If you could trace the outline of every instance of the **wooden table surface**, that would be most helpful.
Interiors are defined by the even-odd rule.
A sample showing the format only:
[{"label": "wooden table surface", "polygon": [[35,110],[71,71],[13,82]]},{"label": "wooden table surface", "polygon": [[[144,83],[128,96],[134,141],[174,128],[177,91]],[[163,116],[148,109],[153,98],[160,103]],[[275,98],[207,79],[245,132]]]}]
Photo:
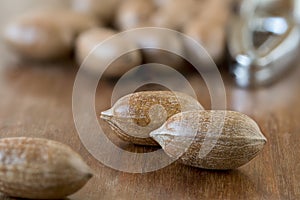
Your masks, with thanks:
[{"label": "wooden table surface", "polygon": [[[67,144],[82,155],[95,172],[95,177],[81,190],[69,198],[71,200],[128,199],[300,199],[300,95],[299,84],[300,70],[298,66],[279,82],[269,87],[252,90],[241,89],[233,85],[225,70],[223,74],[227,95],[227,108],[245,113],[254,118],[258,123],[268,140],[264,149],[254,160],[238,169],[229,171],[212,171],[199,169],[182,165],[177,162],[157,171],[141,174],[133,174],[121,172],[107,167],[91,156],[81,143],[74,124],[72,112],[72,91],[77,69],[73,62],[65,62],[48,64],[18,63],[7,60],[10,55],[1,43],[0,53],[1,57],[0,66],[0,137],[26,136],[47,138],[59,141]],[[101,90],[97,91],[96,108],[97,114],[109,107],[110,97],[115,81],[101,80]],[[197,93],[199,101],[208,109],[210,105],[210,99],[205,87],[198,78],[190,74],[189,79]],[[118,142],[122,146],[132,151],[145,151],[143,147],[128,145]],[[0,196],[2,200],[11,198]],[[125,159],[121,162],[128,164]],[[100,96],[105,98],[100,100]]]}]

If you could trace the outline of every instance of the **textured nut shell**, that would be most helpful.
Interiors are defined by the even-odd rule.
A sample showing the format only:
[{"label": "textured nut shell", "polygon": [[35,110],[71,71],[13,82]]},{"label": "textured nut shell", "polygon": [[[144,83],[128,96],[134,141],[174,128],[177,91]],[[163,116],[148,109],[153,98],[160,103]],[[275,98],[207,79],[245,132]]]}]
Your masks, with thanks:
[{"label": "textured nut shell", "polygon": [[3,36],[5,41],[9,47],[21,56],[28,59],[43,60],[50,60],[65,57],[70,55],[74,44],[74,39],[79,33],[96,25],[96,22],[91,17],[73,12],[64,10],[56,11],[50,11],[37,11],[30,13],[24,15],[12,22],[5,28]]},{"label": "textured nut shell", "polygon": [[[86,59],[84,64],[87,70],[92,74],[99,70],[104,70],[108,67],[103,64],[113,59],[112,58],[120,56],[122,51],[127,50],[136,49],[138,48],[134,43],[129,40],[125,40],[115,37],[107,43],[103,44],[94,50],[94,48],[102,42],[118,33],[110,29],[104,28],[95,28],[82,33],[78,38],[76,42],[76,53],[77,61],[80,65],[84,60],[89,55],[88,59]],[[116,77],[123,75],[127,71],[132,68],[141,64],[142,60],[141,55],[139,51],[132,51],[122,56],[113,62],[109,67],[104,75]]]},{"label": "textured nut shell", "polygon": [[[266,139],[261,132],[257,124],[252,119],[245,115],[237,112],[229,111],[187,111],[189,112],[180,113],[168,119],[166,123],[160,128],[152,132],[150,136],[156,140],[170,157],[179,159],[182,163],[197,167],[209,169],[232,169],[237,168],[247,163],[257,155],[263,147],[266,142]],[[222,121],[224,125],[222,128]]]},{"label": "textured nut shell", "polygon": [[68,147],[60,143],[44,139],[24,138],[8,138],[0,140],[0,191],[7,195],[17,197],[35,199],[60,199],[74,193],[86,184],[86,183],[92,176],[90,169],[84,162],[80,156]]},{"label": "textured nut shell", "polygon": [[150,17],[152,15],[155,10],[155,6],[153,1],[151,0],[142,0],[144,1],[138,0],[123,0],[117,11],[116,20],[116,26],[121,30],[126,30],[134,28],[141,27],[147,25]]},{"label": "textured nut shell", "polygon": [[127,95],[118,100],[110,110],[102,112],[101,117],[109,123],[119,137],[126,141],[136,144],[143,145],[158,145],[153,139],[148,136],[150,132],[158,128],[170,117],[182,111],[195,110],[202,110],[203,108],[197,100],[183,93],[164,91],[147,91],[145,92],[139,92]]}]

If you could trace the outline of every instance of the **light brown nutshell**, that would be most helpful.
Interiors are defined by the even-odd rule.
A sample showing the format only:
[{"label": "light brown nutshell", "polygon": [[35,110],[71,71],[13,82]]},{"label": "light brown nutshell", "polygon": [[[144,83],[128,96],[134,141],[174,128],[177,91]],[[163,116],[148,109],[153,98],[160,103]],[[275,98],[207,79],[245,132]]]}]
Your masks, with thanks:
[{"label": "light brown nutshell", "polygon": [[71,55],[76,36],[81,32],[99,24],[90,16],[66,10],[38,10],[22,15],[7,25],[4,30],[3,37],[8,47],[9,47],[22,58],[45,61],[63,58]]},{"label": "light brown nutshell", "polygon": [[57,142],[44,139],[30,138],[24,138],[14,138],[0,139],[0,192],[1,192],[9,196],[34,199],[60,199],[72,194],[81,189],[92,176],[91,170],[85,163],[79,155],[67,146]]},{"label": "light brown nutshell", "polygon": [[[99,70],[103,72],[105,71],[104,75],[111,77],[119,77],[132,68],[140,65],[142,61],[142,57],[139,51],[130,51],[133,49],[138,49],[138,46],[131,41],[132,40],[127,40],[121,37],[113,37],[117,32],[111,29],[107,28],[94,28],[84,32],[80,35],[76,41],[76,55],[77,61],[79,65],[84,63],[84,69],[91,74],[96,74]],[[123,55],[124,52],[128,52],[127,53]],[[108,40],[105,42],[103,41]]]},{"label": "light brown nutshell", "polygon": [[162,147],[166,153],[168,155],[173,158],[178,158],[183,163],[187,165],[208,169],[219,169],[221,170],[237,168],[245,164],[255,157],[262,149],[266,141],[257,124],[252,119],[245,115],[237,112],[229,111],[189,111],[175,115],[168,119],[166,123],[160,128],[150,133],[150,136],[156,140]]},{"label": "light brown nutshell", "polygon": [[144,92],[139,92],[127,95],[118,100],[111,109],[108,110],[101,113],[101,118],[108,122],[115,131],[118,136],[124,140],[135,144],[144,145],[158,145],[153,139],[148,136],[150,132],[158,128],[170,117],[180,112],[191,110],[202,110],[203,108],[197,100],[183,93],[166,91],[146,91]]},{"label": "light brown nutshell", "polygon": [[105,22],[106,24],[112,22],[110,21],[114,18],[115,12],[117,8],[120,3],[120,0],[71,0],[71,5],[72,9],[78,12],[79,12],[95,16],[98,20]]},{"label": "light brown nutshell", "polygon": [[[197,42],[202,45],[212,58],[215,62],[220,61],[224,53],[226,41],[226,27],[228,22],[230,18],[230,10],[231,0],[210,0],[202,3],[201,12],[197,12],[197,15],[196,15],[188,21],[187,20],[183,28],[183,33],[186,34],[192,38]],[[194,55],[204,63],[209,63],[208,57],[205,53],[201,53],[195,52],[195,49],[193,45],[186,44],[185,48],[187,56]]]},{"label": "light brown nutshell", "polygon": [[134,28],[143,27],[148,25],[148,21],[151,16],[155,10],[156,8],[154,3],[153,0],[123,0],[118,8],[116,12],[115,23],[119,30],[126,30]]},{"label": "light brown nutshell", "polygon": [[152,16],[150,20],[151,22],[154,26],[168,28],[176,30],[181,30],[184,25],[185,24],[189,21],[198,13],[200,9],[200,4],[203,2],[196,0],[170,0],[172,1],[161,2],[159,3],[158,1],[155,3],[164,4],[164,5],[159,7],[155,13]]}]

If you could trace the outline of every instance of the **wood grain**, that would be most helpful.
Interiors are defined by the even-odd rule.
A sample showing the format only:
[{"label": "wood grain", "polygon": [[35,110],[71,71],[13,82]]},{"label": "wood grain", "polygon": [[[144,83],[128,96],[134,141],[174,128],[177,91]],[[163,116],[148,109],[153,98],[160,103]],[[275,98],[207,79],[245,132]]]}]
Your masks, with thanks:
[{"label": "wood grain", "polygon": [[[269,87],[255,90],[246,90],[235,87],[224,75],[228,98],[228,108],[246,113],[255,119],[268,139],[268,143],[260,155],[248,164],[236,170],[220,172],[204,170],[185,166],[175,163],[163,169],[154,172],[143,174],[132,174],[120,172],[105,166],[92,157],[83,146],[80,141],[75,128],[72,115],[72,89],[76,71],[75,65],[71,63],[41,64],[11,64],[1,65],[0,80],[0,137],[27,136],[53,139],[67,144],[80,153],[96,173],[96,177],[89,182],[86,187],[69,199],[138,199],[142,198],[153,199],[295,199],[300,198],[300,151],[298,147],[300,142],[299,135],[300,129],[299,118],[300,120],[299,82],[300,68],[296,69],[277,84]],[[96,107],[97,113],[109,107],[110,96],[115,82],[101,80],[101,90],[97,94]],[[190,74],[189,78],[199,95],[203,86],[200,79]],[[142,147],[124,144],[116,139],[115,143],[132,151],[144,151]],[[205,107],[209,106],[207,94],[197,96]],[[130,165],[125,159],[120,161]],[[104,128],[110,135],[109,128]]]},{"label": "wood grain", "polygon": [[[142,174],[133,174],[117,171],[103,165],[89,154],[80,141],[74,124],[72,112],[72,91],[77,69],[75,64],[71,62],[62,62],[46,64],[42,63],[31,63],[7,61],[7,57],[13,57],[1,44],[0,49],[1,60],[0,65],[0,137],[26,136],[47,138],[59,141],[71,146],[75,150],[80,153],[87,162],[95,171],[96,176],[81,190],[69,198],[71,200],[128,199],[300,199],[300,99],[299,80],[300,74],[299,65],[278,83],[265,88],[247,90],[238,88],[232,84],[230,77],[223,73],[227,95],[227,105],[228,109],[242,112],[251,116],[257,121],[268,140],[267,144],[261,153],[256,158],[246,165],[236,170],[226,171],[211,171],[188,167],[176,162],[169,166],[154,172]],[[97,114],[110,107],[110,99],[113,87],[116,82],[112,80],[101,80],[96,97],[96,110]],[[188,78],[198,95],[198,99],[206,108],[210,108],[210,98],[205,85],[200,77],[189,73]],[[137,152],[149,151],[145,148],[126,144],[113,136],[110,130],[104,123],[100,122],[109,137],[114,143],[127,150]],[[121,164],[132,165],[121,159],[122,155],[118,155]],[[14,199],[0,195],[1,200]],[[146,86],[142,89],[154,88],[158,86]]]}]

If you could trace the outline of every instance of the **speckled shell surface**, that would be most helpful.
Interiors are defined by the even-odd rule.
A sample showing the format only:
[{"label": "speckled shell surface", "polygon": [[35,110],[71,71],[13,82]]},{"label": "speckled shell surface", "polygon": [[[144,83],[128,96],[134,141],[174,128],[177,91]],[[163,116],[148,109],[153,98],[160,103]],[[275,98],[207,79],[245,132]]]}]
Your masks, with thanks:
[{"label": "speckled shell surface", "polygon": [[9,196],[33,199],[60,199],[74,193],[86,184],[86,183],[92,176],[91,170],[85,163],[79,155],[67,146],[57,142],[44,139],[30,138],[8,138],[6,139],[0,139],[0,191]]},{"label": "speckled shell surface", "polygon": [[267,139],[264,137],[255,121],[243,114],[231,111],[189,111],[175,115],[168,119],[166,123],[160,128],[150,133],[150,136],[156,140],[170,157],[177,158],[183,163],[187,165],[208,169],[232,169],[237,168],[245,164],[255,157],[262,149]]},{"label": "speckled shell surface", "polygon": [[144,145],[158,145],[153,139],[148,136],[150,132],[160,127],[167,119],[176,114],[184,111],[193,110],[203,110],[203,108],[197,100],[188,95],[179,92],[161,91],[147,91],[143,92],[139,92],[127,95],[118,100],[112,108],[101,113],[101,118],[107,121],[115,131],[117,135],[124,140],[135,144]]}]

